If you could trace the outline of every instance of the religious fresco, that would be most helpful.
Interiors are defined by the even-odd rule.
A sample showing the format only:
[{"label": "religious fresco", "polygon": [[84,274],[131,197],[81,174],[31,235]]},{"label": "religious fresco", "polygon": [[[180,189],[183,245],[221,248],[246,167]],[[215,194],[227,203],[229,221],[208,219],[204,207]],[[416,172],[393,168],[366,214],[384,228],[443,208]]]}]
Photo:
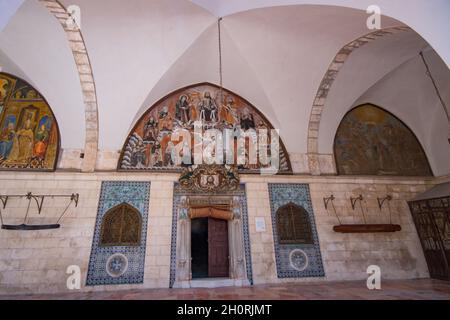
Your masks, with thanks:
[{"label": "religious fresco", "polygon": [[[123,149],[118,168],[120,170],[144,170],[179,171],[184,167],[194,163],[194,152],[195,146],[194,131],[194,122],[201,123],[203,132],[210,129],[216,129],[223,133],[225,129],[232,130],[235,142],[241,133],[253,128],[257,133],[259,129],[266,129],[270,132],[273,127],[262,114],[242,98],[229,91],[210,84],[201,84],[179,90],[162,99],[149,109],[139,121],[129,136]],[[291,165],[285,148],[280,139],[280,164],[279,173],[292,173]],[[239,172],[259,173],[261,168],[265,168],[258,159],[257,163],[250,163],[246,160],[244,164],[238,166]],[[181,130],[185,130],[191,134],[192,141],[188,143],[181,137],[172,140],[174,133]],[[245,158],[248,161],[248,144],[250,139],[246,139]],[[178,163],[174,163],[175,153],[183,160]],[[203,147],[208,143],[204,138]],[[268,153],[270,157],[270,147]]]},{"label": "religious fresco", "polygon": [[413,176],[431,176],[432,174],[427,158],[420,144],[414,134],[401,121],[391,114],[373,105],[363,105],[352,110],[344,117],[337,132],[334,146],[336,161],[339,174],[346,175],[378,175]]},{"label": "religious fresco", "polygon": [[54,170],[56,164],[59,148],[59,130],[53,114],[48,104],[38,91],[24,81],[13,76],[2,73],[0,73],[0,170],[16,169],[19,170]]}]

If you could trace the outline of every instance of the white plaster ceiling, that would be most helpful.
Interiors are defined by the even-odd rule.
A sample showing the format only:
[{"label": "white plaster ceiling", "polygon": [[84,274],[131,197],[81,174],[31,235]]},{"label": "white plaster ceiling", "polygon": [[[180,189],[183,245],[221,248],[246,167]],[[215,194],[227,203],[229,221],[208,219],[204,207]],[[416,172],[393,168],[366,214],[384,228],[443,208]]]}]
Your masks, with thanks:
[{"label": "white plaster ceiling", "polygon": [[203,7],[218,17],[222,17],[245,11],[252,10],[258,8],[267,8],[279,6],[294,5],[316,5],[339,6],[367,11],[368,6],[375,5],[379,6],[383,15],[394,18],[411,27],[430,43],[433,48],[438,52],[446,63],[450,66],[450,45],[447,34],[442,30],[448,30],[450,18],[450,1],[446,0],[434,0],[430,1],[418,0],[379,0],[375,1],[371,0],[244,0],[189,0]]},{"label": "white plaster ceiling", "polygon": [[[290,153],[305,153],[310,109],[321,80],[331,61],[342,46],[367,33],[365,10],[371,1],[325,1],[211,0],[61,0],[64,5],[79,4],[82,15],[82,31],[92,64],[97,90],[101,150],[119,150],[135,121],[153,103],[170,92],[187,85],[206,81],[218,84],[218,47],[217,16],[223,16],[223,42],[224,86],[244,97],[262,111],[280,131],[285,144]],[[84,144],[84,109],[77,72],[62,28],[37,0],[26,0],[0,34],[0,65],[5,71],[14,70],[21,73],[45,95],[54,110],[61,128],[63,148],[81,148]],[[356,51],[350,58],[355,64],[344,67],[342,81],[337,80],[325,110],[337,104],[336,113],[324,114],[325,119],[337,118],[328,128],[324,119],[324,139],[330,139],[330,134],[344,109],[350,106],[371,87],[415,55],[428,44],[414,32],[407,32],[377,40]],[[384,14],[395,17],[417,30],[449,62],[450,54],[443,27],[450,18],[449,3],[444,1],[390,1],[378,0]],[[399,21],[383,16],[383,27],[404,25]],[[321,135],[320,152],[329,153],[329,141],[324,143]],[[364,64],[369,59],[372,64],[364,74],[356,67]],[[439,72],[448,73],[448,68],[441,62]],[[345,77],[345,68],[355,73]],[[299,5],[304,3],[321,4],[321,6]]]}]

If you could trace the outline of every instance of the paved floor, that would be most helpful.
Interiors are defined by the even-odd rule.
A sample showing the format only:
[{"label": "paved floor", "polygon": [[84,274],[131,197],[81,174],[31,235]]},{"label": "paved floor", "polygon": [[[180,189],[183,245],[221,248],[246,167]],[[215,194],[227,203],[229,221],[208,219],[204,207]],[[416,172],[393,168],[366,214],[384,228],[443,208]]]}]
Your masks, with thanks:
[{"label": "paved floor", "polygon": [[167,289],[120,291],[113,292],[79,293],[47,295],[0,296],[0,299],[22,299],[40,300],[45,299],[68,300],[281,300],[329,300],[333,299],[346,300],[450,300],[450,282],[426,279],[421,280],[391,281],[383,281],[381,291],[371,291],[367,289],[365,282],[333,282],[309,284],[292,284],[259,286],[240,288],[198,289]]}]

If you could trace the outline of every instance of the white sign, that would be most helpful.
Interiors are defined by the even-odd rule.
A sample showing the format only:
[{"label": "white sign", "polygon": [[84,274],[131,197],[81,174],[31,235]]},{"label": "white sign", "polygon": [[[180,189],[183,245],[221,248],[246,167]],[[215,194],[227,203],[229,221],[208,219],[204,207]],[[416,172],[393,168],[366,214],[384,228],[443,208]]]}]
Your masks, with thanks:
[{"label": "white sign", "polygon": [[256,232],[266,232],[266,226],[265,219],[263,218],[255,218]]}]

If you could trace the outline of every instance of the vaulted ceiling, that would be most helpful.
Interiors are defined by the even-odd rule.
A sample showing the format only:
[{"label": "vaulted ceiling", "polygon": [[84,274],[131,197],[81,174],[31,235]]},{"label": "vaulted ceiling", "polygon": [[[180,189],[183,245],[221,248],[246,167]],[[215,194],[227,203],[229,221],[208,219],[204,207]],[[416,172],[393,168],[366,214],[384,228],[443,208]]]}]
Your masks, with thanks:
[{"label": "vaulted ceiling", "polygon": [[[295,154],[305,154],[308,148],[308,131],[311,109],[321,82],[335,56],[343,46],[370,32],[366,27],[368,1],[343,1],[195,0],[61,0],[65,6],[75,4],[81,7],[81,30],[91,62],[97,91],[99,118],[99,150],[119,151],[131,128],[143,112],[163,96],[181,87],[201,82],[219,83],[219,62],[217,17],[222,16],[223,74],[224,86],[247,99],[264,113],[276,127],[281,128],[281,135],[289,152]],[[330,90],[324,109],[318,137],[319,153],[330,154],[336,129],[344,114],[358,102],[378,102],[398,116],[414,130],[425,149],[437,174],[450,174],[450,148],[446,141],[450,128],[448,122],[419,58],[419,52],[425,51],[446,101],[450,103],[450,77],[447,65],[450,61],[450,48],[443,28],[450,17],[449,3],[445,1],[379,1],[383,15],[382,28],[408,25],[414,29],[387,35],[358,49],[349,57]],[[4,71],[13,73],[26,79],[42,92],[54,110],[61,128],[63,149],[82,149],[84,144],[85,120],[83,100],[77,69],[62,27],[38,0],[27,0],[20,6],[8,6],[8,10],[1,10],[0,65]],[[397,94],[395,87],[406,87]]]}]

